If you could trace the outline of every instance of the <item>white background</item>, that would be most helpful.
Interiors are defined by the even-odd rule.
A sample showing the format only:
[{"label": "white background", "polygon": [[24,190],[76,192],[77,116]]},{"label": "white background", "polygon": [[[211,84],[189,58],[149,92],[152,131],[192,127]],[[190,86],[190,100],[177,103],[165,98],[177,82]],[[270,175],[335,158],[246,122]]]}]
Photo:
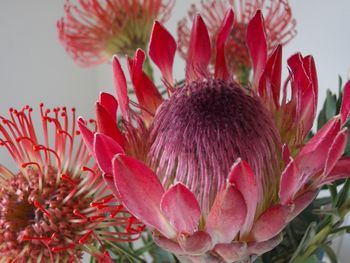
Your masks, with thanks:
[{"label": "white background", "polygon": [[[64,0],[49,1],[45,0],[13,0],[9,1],[1,0],[0,7],[0,115],[7,115],[8,107],[21,107],[28,104],[34,107],[43,102],[48,106],[75,106],[82,116],[91,117],[93,113],[93,104],[101,90],[113,91],[110,65],[104,65],[88,69],[78,67],[65,52],[57,39],[56,22],[63,14]],[[323,101],[326,89],[337,90],[338,86],[338,75],[342,76],[345,81],[349,78],[350,62],[350,20],[350,0],[295,0],[291,3],[293,14],[297,21],[298,36],[284,49],[284,60],[297,51],[301,51],[303,55],[312,54],[315,59],[318,72],[319,86],[319,107]],[[183,17],[190,3],[199,3],[200,1],[190,1],[178,0],[171,19],[166,25],[171,32],[176,34],[176,22]],[[184,75],[184,62],[177,57],[175,68],[175,75],[178,79],[182,79]],[[346,250],[347,246],[343,244],[339,251],[340,259],[343,263],[350,262],[350,252]],[[0,161],[5,164],[10,162],[8,156],[1,150]]]}]

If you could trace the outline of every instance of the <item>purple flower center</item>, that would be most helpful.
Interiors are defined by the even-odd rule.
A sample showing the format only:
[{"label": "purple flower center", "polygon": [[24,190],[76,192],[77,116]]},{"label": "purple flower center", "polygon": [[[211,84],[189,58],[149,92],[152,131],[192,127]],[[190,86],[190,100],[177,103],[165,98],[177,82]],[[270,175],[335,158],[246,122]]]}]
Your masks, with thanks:
[{"label": "purple flower center", "polygon": [[204,213],[208,212],[218,191],[224,188],[230,168],[237,158],[242,158],[250,164],[261,181],[261,194],[267,181],[266,176],[273,177],[273,169],[278,166],[275,150],[279,142],[279,136],[271,117],[258,99],[252,96],[235,82],[227,82],[216,79],[192,82],[177,90],[168,101],[164,102],[155,116],[151,134],[151,146],[150,157],[153,166],[166,187],[175,182],[180,181],[189,187],[196,195]]}]

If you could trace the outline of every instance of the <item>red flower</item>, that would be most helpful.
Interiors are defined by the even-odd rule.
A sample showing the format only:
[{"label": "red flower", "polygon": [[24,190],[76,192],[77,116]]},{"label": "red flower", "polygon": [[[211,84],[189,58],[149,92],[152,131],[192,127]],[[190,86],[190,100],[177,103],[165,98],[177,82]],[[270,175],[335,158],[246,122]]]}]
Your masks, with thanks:
[{"label": "red flower", "polygon": [[[161,97],[155,86],[141,69],[146,56],[142,50],[137,50],[134,58],[129,60],[129,70],[138,103],[128,100],[126,79],[117,56],[113,61],[116,97],[102,92],[96,107],[98,132],[94,134],[83,125],[80,127],[85,140],[121,201],[137,218],[153,230],[155,242],[186,262],[222,262],[245,261],[272,249],[281,241],[281,230],[313,200],[320,186],[350,175],[350,159],[341,159],[346,143],[348,132],[344,125],[350,114],[350,81],[346,86],[340,115],[334,117],[305,145],[304,140],[311,128],[316,114],[317,96],[317,79],[313,57],[296,54],[287,60],[291,73],[281,89],[281,46],[277,47],[269,57],[262,14],[259,10],[247,26],[246,42],[251,57],[254,74],[249,88],[236,83],[226,64],[225,45],[233,26],[234,14],[229,9],[222,23],[215,43],[211,43],[206,25],[200,16],[196,17],[192,28],[187,61],[185,82],[177,84],[172,75],[172,69],[176,47],[174,39],[157,21],[154,25],[149,46],[149,55],[161,72],[170,97],[166,100]],[[215,72],[208,71],[212,45],[216,46]],[[123,126],[119,127],[116,121],[116,111],[119,106],[123,119]]]},{"label": "red flower", "polygon": [[[56,108],[52,111],[41,107],[42,133],[32,125],[32,108],[26,107],[20,111],[11,109],[9,118],[1,117],[0,132],[0,145],[6,148],[19,169],[15,174],[0,164],[0,262],[47,262],[50,258],[51,262],[75,262],[82,257],[84,251],[101,260],[106,257],[104,251],[100,251],[94,244],[105,240],[114,241],[130,241],[138,238],[142,229],[142,225],[124,209],[115,196],[110,193],[96,164],[91,159],[75,128],[75,109],[72,110],[72,119],[65,108]],[[110,227],[117,227],[121,232],[111,232]]]},{"label": "red flower", "polygon": [[146,48],[153,21],[157,19],[163,22],[167,21],[174,3],[173,0],[164,1],[160,0],[79,0],[79,7],[67,0],[65,7],[65,17],[60,20],[57,25],[60,39],[67,51],[77,63],[83,66],[89,66],[99,64],[107,61],[115,54],[125,55],[126,54],[131,55],[139,47]]},{"label": "red flower", "polygon": [[[296,22],[291,13],[291,9],[287,0],[257,0],[259,1],[247,0],[211,1],[205,0],[201,2],[201,8],[199,11],[196,6],[192,5],[188,15],[189,20],[193,21],[197,13],[199,12],[207,25],[209,34],[212,41],[214,43],[218,35],[219,30],[226,11],[230,5],[234,7],[236,17],[235,26],[230,32],[225,45],[225,54],[229,69],[240,79],[246,82],[251,68],[252,67],[245,39],[246,39],[247,26],[250,20],[258,9],[262,10],[265,18],[265,26],[268,49],[270,55],[279,44],[283,45],[289,42],[296,34],[295,28]],[[187,19],[185,18],[178,23],[178,41],[180,54],[186,59],[188,53],[190,38],[191,38],[190,29],[187,25]],[[212,61],[214,64],[216,53],[216,47],[212,46]]]}]

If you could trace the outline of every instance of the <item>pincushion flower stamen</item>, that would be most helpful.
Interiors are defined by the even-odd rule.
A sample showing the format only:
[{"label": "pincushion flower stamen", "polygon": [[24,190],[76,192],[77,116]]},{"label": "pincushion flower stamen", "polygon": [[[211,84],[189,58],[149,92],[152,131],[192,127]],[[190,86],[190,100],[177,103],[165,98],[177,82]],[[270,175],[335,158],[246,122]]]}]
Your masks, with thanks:
[{"label": "pincushion flower stamen", "polygon": [[[158,21],[154,24],[149,46],[149,55],[161,72],[163,80],[168,89],[168,98],[162,98],[152,82],[142,70],[145,54],[140,48],[129,61],[129,70],[140,111],[135,111],[127,93],[126,77],[120,65],[119,57],[115,56],[113,62],[116,98],[112,94],[102,93],[96,105],[97,132],[89,130],[83,122],[79,124],[84,139],[106,177],[113,192],[130,212],[153,231],[154,241],[163,248],[175,254],[181,262],[252,262],[258,256],[272,249],[281,242],[283,228],[313,200],[321,186],[340,178],[348,177],[350,173],[343,171],[350,160],[341,158],[347,138],[347,130],[344,125],[348,121],[350,97],[343,97],[341,114],[332,118],[310,141],[304,143],[305,137],[310,130],[316,114],[317,94],[317,80],[315,64],[311,56],[304,57],[298,53],[288,59],[290,74],[285,84],[281,82],[282,59],[282,49],[280,45],[269,55],[262,13],[258,10],[247,26],[246,41],[253,71],[252,81],[246,87],[237,83],[233,74],[228,68],[224,47],[234,24],[234,12],[229,8],[222,22],[216,41],[212,43],[204,20],[197,14],[193,24],[187,60],[185,82],[177,83],[172,73],[176,44],[169,32]],[[210,69],[212,47],[216,48],[215,69]],[[119,108],[123,118],[122,126],[116,122],[116,113]]]},{"label": "pincushion flower stamen", "polygon": [[57,24],[60,39],[67,51],[77,63],[83,66],[90,66],[103,63],[109,60],[114,54],[125,55],[131,55],[139,47],[146,48],[153,22],[156,18],[164,22],[169,18],[171,10],[174,4],[174,0],[133,0],[129,1],[115,0],[80,0],[77,5],[68,0],[65,5],[65,17],[60,20]]},{"label": "pincushion flower stamen", "polygon": [[[34,127],[32,116],[32,108],[27,106],[21,110],[10,109],[9,119],[1,116],[0,133],[0,145],[7,150],[18,167],[19,171],[14,173],[0,164],[0,262],[45,262],[49,259],[53,262],[78,262],[82,256],[83,251],[89,253],[97,259],[107,260],[102,241],[128,242],[137,239],[144,228],[133,216],[128,213],[116,197],[111,193],[98,168],[87,151],[76,128],[75,108],[70,114],[66,108],[45,109],[41,104],[40,113],[42,132]],[[113,232],[109,227],[115,227],[120,232]]]}]

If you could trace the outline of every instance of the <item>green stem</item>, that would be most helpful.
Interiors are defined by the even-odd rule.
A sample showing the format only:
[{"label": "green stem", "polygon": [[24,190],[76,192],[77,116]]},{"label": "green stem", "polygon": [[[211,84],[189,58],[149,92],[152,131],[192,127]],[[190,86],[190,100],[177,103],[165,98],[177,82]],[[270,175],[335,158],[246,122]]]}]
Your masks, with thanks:
[{"label": "green stem", "polygon": [[247,85],[249,82],[249,78],[251,70],[251,68],[250,67],[240,66],[238,72],[238,77],[241,85]]},{"label": "green stem", "polygon": [[109,241],[105,241],[107,244],[116,249],[117,253],[115,254],[119,254],[121,252],[127,256],[134,260],[136,260],[132,262],[137,262],[137,261],[142,263],[146,263],[146,261],[138,256],[139,255],[136,255],[130,251],[129,251],[123,247],[118,244],[117,242],[115,243]]}]

